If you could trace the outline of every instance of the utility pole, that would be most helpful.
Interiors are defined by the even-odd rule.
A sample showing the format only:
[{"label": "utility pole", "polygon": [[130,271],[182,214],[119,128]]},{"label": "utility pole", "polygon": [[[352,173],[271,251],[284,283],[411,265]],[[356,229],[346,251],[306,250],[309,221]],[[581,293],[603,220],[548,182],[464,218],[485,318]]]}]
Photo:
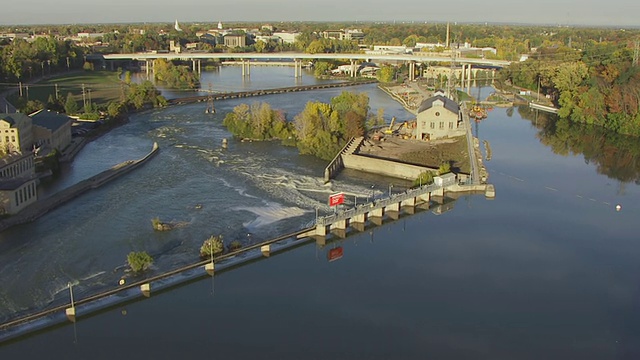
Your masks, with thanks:
[{"label": "utility pole", "polygon": [[[88,105],[90,109],[91,107],[91,89],[86,90],[88,91]],[[85,110],[86,112],[86,109]]]},{"label": "utility pole", "polygon": [[53,85],[55,85],[55,97],[57,101],[59,98],[58,84],[57,83]]},{"label": "utility pole", "polygon": [[85,85],[83,82],[82,86],[82,90],[83,104],[83,108],[86,108],[86,100],[85,89]]},{"label": "utility pole", "polygon": [[455,88],[455,83],[453,79],[455,75],[454,70],[456,66],[456,58],[455,60],[456,55],[455,51],[452,47],[451,52],[451,62],[449,75],[447,81],[447,93],[449,98],[457,102],[457,94]]}]

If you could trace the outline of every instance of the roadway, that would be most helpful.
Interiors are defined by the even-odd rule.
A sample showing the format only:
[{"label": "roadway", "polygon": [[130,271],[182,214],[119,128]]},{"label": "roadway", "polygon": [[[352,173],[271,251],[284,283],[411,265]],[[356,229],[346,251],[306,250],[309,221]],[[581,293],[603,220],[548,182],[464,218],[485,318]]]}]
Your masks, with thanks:
[{"label": "roadway", "polygon": [[466,134],[471,171],[471,184],[479,184],[480,180],[478,167],[477,160],[474,148],[473,139],[473,135],[471,129],[471,124],[468,111],[464,102],[461,107],[463,122],[465,124]]}]

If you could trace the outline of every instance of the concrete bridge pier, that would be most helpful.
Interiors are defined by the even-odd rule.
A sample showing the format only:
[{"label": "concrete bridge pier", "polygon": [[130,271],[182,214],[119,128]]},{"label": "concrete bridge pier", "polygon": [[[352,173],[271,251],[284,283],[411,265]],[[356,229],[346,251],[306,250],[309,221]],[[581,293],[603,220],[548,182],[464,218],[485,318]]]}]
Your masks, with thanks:
[{"label": "concrete bridge pier", "polygon": [[366,214],[359,214],[361,215],[356,215],[351,218],[350,221],[351,224],[357,224],[355,223],[362,224],[366,223]]},{"label": "concrete bridge pier", "polygon": [[316,229],[315,234],[318,236],[326,236],[327,234],[327,226],[325,225],[316,225]]},{"label": "concrete bridge pier", "polygon": [[413,61],[409,61],[408,66],[408,75],[409,81],[411,81],[415,80],[415,62]]},{"label": "concrete bridge pier", "polygon": [[465,86],[465,74],[466,64],[462,64],[461,79],[461,86],[464,90]]},{"label": "concrete bridge pier", "polygon": [[395,220],[399,219],[400,209],[401,207],[399,202],[387,205],[384,210],[387,215],[391,218]]},{"label": "concrete bridge pier", "polygon": [[428,192],[424,194],[419,196],[418,199],[422,201],[427,203],[430,202],[431,198],[431,194],[432,193]]},{"label": "concrete bridge pier", "polygon": [[243,59],[241,63],[242,69],[242,76],[245,77],[250,77],[250,60],[247,60]]},{"label": "concrete bridge pier", "polygon": [[334,223],[331,227],[333,229],[341,229],[343,230],[347,228],[348,226],[348,221],[346,218],[345,220],[341,220]]},{"label": "concrete bridge pier", "polygon": [[302,60],[300,59],[294,59],[294,77],[297,79],[302,77]]},{"label": "concrete bridge pier", "polygon": [[415,197],[404,200],[401,204],[401,207],[406,207],[406,206],[410,207],[414,207],[416,204],[416,199]]},{"label": "concrete bridge pier", "polygon": [[192,70],[194,73],[201,74],[201,60],[199,59],[192,59]]},{"label": "concrete bridge pier", "polygon": [[392,210],[393,211],[387,211],[387,215],[392,219],[394,220],[398,220],[401,212]]},{"label": "concrete bridge pier", "polygon": [[149,79],[151,67],[150,65],[150,61],[149,60],[145,60],[145,71],[147,80]]},{"label": "concrete bridge pier", "polygon": [[365,224],[363,221],[362,223],[358,222],[353,222],[352,224],[351,222],[351,227],[352,227],[356,230],[360,232],[364,232],[365,230]]}]

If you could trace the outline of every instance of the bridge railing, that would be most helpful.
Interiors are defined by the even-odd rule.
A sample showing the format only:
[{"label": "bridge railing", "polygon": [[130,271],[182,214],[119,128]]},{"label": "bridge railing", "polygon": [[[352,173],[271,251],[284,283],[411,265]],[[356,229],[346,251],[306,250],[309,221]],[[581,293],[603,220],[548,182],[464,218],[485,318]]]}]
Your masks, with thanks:
[{"label": "bridge railing", "polygon": [[356,216],[365,214],[377,209],[379,209],[394,204],[402,202],[409,199],[418,197],[431,192],[441,189],[443,187],[433,184],[429,185],[426,185],[400,193],[392,194],[392,196],[381,199],[379,199],[351,208],[344,210],[339,210],[334,214],[318,217],[316,225],[323,226],[331,225],[336,222],[352,218]]}]

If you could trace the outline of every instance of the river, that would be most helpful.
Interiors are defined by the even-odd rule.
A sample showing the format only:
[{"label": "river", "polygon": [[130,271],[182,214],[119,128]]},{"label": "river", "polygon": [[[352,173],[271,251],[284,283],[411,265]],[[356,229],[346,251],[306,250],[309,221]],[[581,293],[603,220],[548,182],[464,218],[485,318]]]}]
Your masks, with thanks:
[{"label": "river", "polygon": [[[511,109],[495,108],[476,130],[480,138],[491,143],[492,159],[485,163],[498,195],[491,201],[480,195],[462,196],[442,216],[425,210],[320,247],[312,244],[159,294],[68,324],[1,345],[0,357],[104,358],[225,356],[232,358],[364,358],[371,359],[456,358],[581,359],[634,358],[640,355],[640,313],[638,219],[640,188],[636,182],[609,177],[601,165],[579,153],[557,154],[545,142],[540,125]],[[316,207],[327,213],[326,198],[339,190],[358,197],[387,193],[391,179],[348,172],[326,186],[322,180],[325,163],[274,143],[243,143],[231,139],[225,151],[220,142],[231,135],[220,125],[224,114],[243,101],[265,101],[292,117],[310,100],[327,101],[343,89],[327,90],[218,102],[216,115],[204,114],[204,103],[138,113],[125,125],[86,145],[66,174],[46,191],[65,187],[117,163],[144,155],[156,140],[162,149],[156,158],[138,170],[61,207],[34,222],[0,233],[0,317],[67,302],[67,283],[72,282],[78,299],[101,288],[111,288],[122,275],[127,252],[145,250],[154,256],[153,274],[193,260],[203,240],[213,234],[223,234],[226,243],[236,239],[246,243],[299,229],[313,222]],[[411,115],[371,84],[351,89],[369,93],[373,110],[383,107],[387,118],[409,119]],[[293,68],[253,68],[251,79],[264,77],[293,85]],[[213,74],[222,88],[234,89],[240,81],[239,68],[225,68]],[[152,217],[183,223],[184,227],[160,234],[151,230]],[[329,263],[328,250],[342,246],[345,257]],[[403,184],[394,183],[394,191],[401,191]]]}]

